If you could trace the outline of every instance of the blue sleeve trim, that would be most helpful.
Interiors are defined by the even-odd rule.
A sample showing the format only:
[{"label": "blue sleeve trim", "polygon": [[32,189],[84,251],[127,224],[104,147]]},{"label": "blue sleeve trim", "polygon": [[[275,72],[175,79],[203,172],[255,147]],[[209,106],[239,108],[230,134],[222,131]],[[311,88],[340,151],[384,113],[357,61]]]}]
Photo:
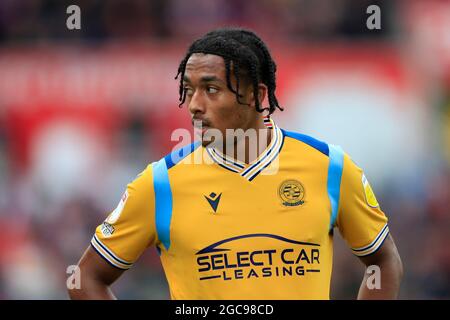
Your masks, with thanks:
[{"label": "blue sleeve trim", "polygon": [[167,165],[167,169],[170,169],[194,151],[200,146],[201,142],[197,141],[189,145],[187,145],[174,151],[166,156],[165,159]]},{"label": "blue sleeve trim", "polygon": [[174,166],[198,148],[201,144],[201,142],[198,141],[176,150],[163,158],[159,161],[152,164],[153,170],[153,181],[155,197],[155,220],[157,233],[159,241],[163,244],[168,251],[171,243],[170,238],[170,226],[172,217],[173,205],[173,197],[168,172],[168,170]]},{"label": "blue sleeve trim", "polygon": [[163,245],[168,250],[170,246],[170,226],[172,215],[173,204],[172,193],[168,174],[168,170],[165,157],[159,161],[153,164],[153,178],[155,197],[155,219],[158,238]]},{"label": "blue sleeve trim", "polygon": [[328,171],[327,190],[331,205],[331,213],[330,230],[334,228],[336,222],[338,211],[339,206],[340,190],[342,174],[343,170],[344,154],[343,150],[338,146],[333,145],[329,144],[329,164]]},{"label": "blue sleeve trim", "polygon": [[302,134],[294,132],[287,131],[282,129],[282,131],[284,135],[303,142],[314,148],[324,154],[328,156],[329,154],[329,147],[327,143],[321,141],[307,135]]}]

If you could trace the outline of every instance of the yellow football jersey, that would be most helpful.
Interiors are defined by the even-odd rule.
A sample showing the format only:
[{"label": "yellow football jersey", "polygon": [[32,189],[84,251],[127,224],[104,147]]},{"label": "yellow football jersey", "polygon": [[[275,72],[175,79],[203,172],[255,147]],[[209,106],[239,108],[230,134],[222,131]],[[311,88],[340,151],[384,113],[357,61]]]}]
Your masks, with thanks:
[{"label": "yellow football jersey", "polygon": [[305,135],[282,130],[271,119],[272,141],[257,159],[249,164],[237,161],[212,148],[204,147],[198,142],[183,148],[150,165],[128,186],[118,206],[96,230],[90,245],[108,262],[119,269],[129,269],[147,247],[156,246],[166,275],[172,299],[329,299],[333,249],[333,230],[336,226],[356,256],[371,255],[381,246],[389,231],[387,221],[363,172],[339,147],[327,144]]}]

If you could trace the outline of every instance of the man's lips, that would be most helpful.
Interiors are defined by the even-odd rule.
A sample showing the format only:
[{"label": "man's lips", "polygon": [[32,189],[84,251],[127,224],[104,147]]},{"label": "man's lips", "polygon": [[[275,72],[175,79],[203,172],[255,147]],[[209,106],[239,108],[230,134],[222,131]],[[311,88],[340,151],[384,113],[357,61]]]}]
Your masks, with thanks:
[{"label": "man's lips", "polygon": [[206,131],[206,130],[211,128],[207,122],[203,122],[202,120],[194,120],[196,119],[192,120],[192,124],[195,130],[201,130],[202,132]]},{"label": "man's lips", "polygon": [[194,125],[193,127],[196,129],[211,128],[207,125]]}]

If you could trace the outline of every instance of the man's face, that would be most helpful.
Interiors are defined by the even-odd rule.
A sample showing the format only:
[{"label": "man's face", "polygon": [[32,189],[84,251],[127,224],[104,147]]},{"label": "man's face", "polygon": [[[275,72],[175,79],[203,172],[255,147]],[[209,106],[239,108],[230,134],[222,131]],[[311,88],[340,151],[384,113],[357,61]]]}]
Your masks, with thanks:
[{"label": "man's face", "polygon": [[[240,128],[246,130],[251,126],[251,120],[255,110],[251,102],[253,96],[251,86],[241,79],[239,92],[243,95],[240,99],[241,102],[251,104],[247,105],[239,104],[235,94],[227,88],[225,63],[223,58],[219,56],[210,54],[195,53],[191,55],[187,62],[183,82],[184,87],[186,91],[186,104],[191,115],[194,126],[201,124],[202,130],[196,129],[197,133],[201,136],[202,144],[205,146],[209,144],[211,131],[220,131],[225,143],[226,139],[225,134],[227,129],[236,129]],[[230,79],[233,88],[236,88],[236,80],[231,69]],[[214,138],[213,139],[215,143],[222,143]],[[216,129],[208,132],[207,129]]]}]

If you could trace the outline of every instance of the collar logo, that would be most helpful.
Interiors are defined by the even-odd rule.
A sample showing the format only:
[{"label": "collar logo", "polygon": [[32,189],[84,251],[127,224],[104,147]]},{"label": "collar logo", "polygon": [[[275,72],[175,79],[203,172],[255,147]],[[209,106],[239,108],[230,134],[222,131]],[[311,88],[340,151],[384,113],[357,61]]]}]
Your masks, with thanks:
[{"label": "collar logo", "polygon": [[217,210],[221,197],[222,193],[221,192],[218,196],[216,193],[212,192],[209,196],[205,196],[206,199],[216,214]]},{"label": "collar logo", "polygon": [[304,201],[305,195],[305,190],[303,186],[299,181],[295,180],[286,180],[281,184],[279,188],[278,193],[283,205],[290,207],[303,205],[306,202]]}]

